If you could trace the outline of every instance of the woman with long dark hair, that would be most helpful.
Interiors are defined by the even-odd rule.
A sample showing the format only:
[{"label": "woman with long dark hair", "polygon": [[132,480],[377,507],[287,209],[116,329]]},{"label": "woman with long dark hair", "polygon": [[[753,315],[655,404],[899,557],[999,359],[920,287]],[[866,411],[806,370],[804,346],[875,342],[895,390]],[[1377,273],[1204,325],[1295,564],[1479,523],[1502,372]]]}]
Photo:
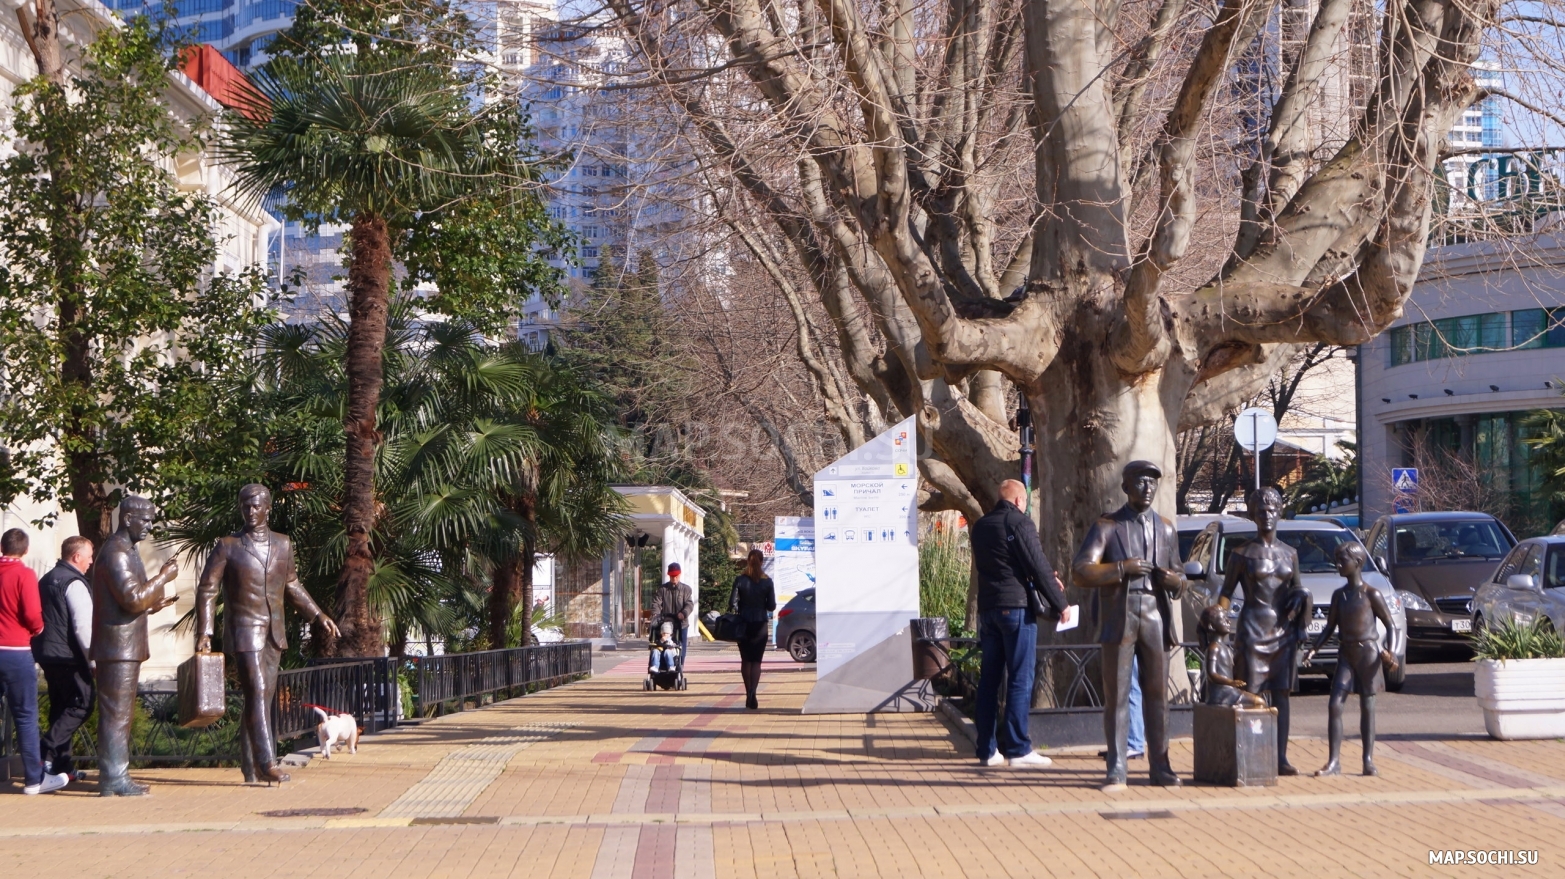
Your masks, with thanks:
[{"label": "woman with long dark hair", "polygon": [[746,709],[758,709],[756,695],[763,657],[769,642],[771,613],[776,609],[774,583],[763,571],[764,556],[760,550],[752,549],[748,555],[743,572],[735,578],[730,599],[730,612],[739,614],[744,624],[744,630],[738,643],[741,659],[741,671],[746,693]]}]

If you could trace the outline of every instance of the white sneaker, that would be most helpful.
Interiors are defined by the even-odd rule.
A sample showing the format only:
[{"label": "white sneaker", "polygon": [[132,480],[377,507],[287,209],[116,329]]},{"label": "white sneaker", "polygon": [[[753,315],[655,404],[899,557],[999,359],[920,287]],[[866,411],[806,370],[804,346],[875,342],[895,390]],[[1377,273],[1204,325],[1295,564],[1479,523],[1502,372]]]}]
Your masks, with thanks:
[{"label": "white sneaker", "polygon": [[1007,765],[1007,759],[997,751],[986,760],[981,761],[981,765],[988,767],[998,767]]},{"label": "white sneaker", "polygon": [[59,774],[46,774],[40,784],[24,786],[23,791],[24,795],[35,795],[53,792],[65,788],[71,779],[68,775],[61,773]]},{"label": "white sneaker", "polygon": [[1045,768],[1052,765],[1052,759],[1034,751],[1019,757],[1009,759],[1009,765],[1013,767],[1022,767]]}]

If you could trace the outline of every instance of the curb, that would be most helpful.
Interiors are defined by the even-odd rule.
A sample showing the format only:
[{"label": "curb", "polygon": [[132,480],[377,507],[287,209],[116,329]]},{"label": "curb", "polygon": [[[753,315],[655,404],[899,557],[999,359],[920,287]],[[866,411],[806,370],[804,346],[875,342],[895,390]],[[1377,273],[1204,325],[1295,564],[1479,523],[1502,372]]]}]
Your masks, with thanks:
[{"label": "curb", "polygon": [[964,715],[946,699],[940,699],[933,712],[941,717],[970,743],[976,744],[976,727],[973,721]]}]

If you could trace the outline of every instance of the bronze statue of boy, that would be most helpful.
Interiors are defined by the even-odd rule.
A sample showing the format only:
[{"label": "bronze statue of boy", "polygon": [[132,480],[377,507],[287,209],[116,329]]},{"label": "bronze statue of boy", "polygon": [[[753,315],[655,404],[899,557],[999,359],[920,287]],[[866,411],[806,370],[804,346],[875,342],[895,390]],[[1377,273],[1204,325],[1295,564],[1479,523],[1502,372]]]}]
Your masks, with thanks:
[{"label": "bronze statue of boy", "polygon": [[1304,655],[1303,662],[1308,665],[1314,653],[1340,628],[1339,649],[1329,703],[1329,761],[1316,776],[1340,775],[1340,752],[1343,734],[1342,725],[1343,706],[1350,691],[1360,695],[1360,720],[1363,745],[1363,776],[1374,776],[1378,773],[1373,761],[1375,730],[1375,695],[1384,688],[1383,668],[1396,669],[1395,657],[1382,642],[1376,623],[1383,625],[1387,640],[1392,637],[1394,630],[1388,606],[1378,590],[1366,585],[1361,575],[1368,558],[1364,547],[1355,541],[1340,544],[1335,553],[1336,570],[1347,578],[1347,584],[1335,591],[1332,597],[1325,627]]}]

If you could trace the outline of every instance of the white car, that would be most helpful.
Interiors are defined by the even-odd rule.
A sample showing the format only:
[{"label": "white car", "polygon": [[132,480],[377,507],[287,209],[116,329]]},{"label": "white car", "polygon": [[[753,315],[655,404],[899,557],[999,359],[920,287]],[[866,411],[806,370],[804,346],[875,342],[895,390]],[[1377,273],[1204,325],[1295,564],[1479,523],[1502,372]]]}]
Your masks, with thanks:
[{"label": "white car", "polygon": [[[1332,595],[1346,580],[1336,572],[1334,558],[1337,547],[1346,542],[1362,543],[1353,531],[1329,520],[1282,520],[1278,527],[1278,538],[1298,551],[1301,583],[1312,594],[1314,609],[1308,631],[1311,636],[1323,631]],[[1209,522],[1192,543],[1185,570],[1194,588],[1186,597],[1184,617],[1187,633],[1194,633],[1194,622],[1204,607],[1216,601],[1223,584],[1226,560],[1230,553],[1255,537],[1255,524],[1248,519],[1226,516]],[[1393,624],[1392,651],[1399,665],[1395,673],[1386,675],[1386,688],[1394,692],[1402,690],[1406,673],[1407,627],[1405,608],[1388,578],[1379,570],[1367,565],[1362,575],[1366,583],[1380,591],[1390,610]],[[1317,654],[1312,665],[1300,668],[1301,673],[1332,673],[1338,646],[1335,635]],[[1233,603],[1237,609],[1243,602],[1236,596]]]},{"label": "white car", "polygon": [[1478,588],[1472,601],[1473,627],[1475,632],[1488,625],[1499,625],[1508,621],[1521,625],[1528,625],[1545,620],[1559,633],[1565,633],[1565,535],[1526,539],[1516,545],[1501,563],[1494,574]]}]

